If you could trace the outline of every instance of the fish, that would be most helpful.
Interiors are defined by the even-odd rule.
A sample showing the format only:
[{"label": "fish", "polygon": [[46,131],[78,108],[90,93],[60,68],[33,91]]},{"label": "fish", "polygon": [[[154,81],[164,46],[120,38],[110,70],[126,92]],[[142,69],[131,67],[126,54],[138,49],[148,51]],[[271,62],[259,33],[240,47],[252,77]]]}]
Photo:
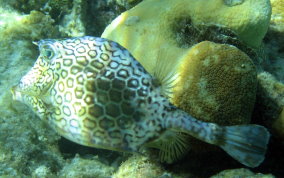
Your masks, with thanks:
[{"label": "fish", "polygon": [[40,53],[33,67],[21,78],[19,83],[11,88],[13,100],[19,101],[29,106],[38,117],[46,122],[57,132],[64,137],[79,144],[92,147],[125,152],[138,153],[145,147],[151,147],[160,149],[162,159],[169,162],[180,156],[188,147],[186,143],[186,136],[192,136],[204,142],[218,146],[243,165],[250,167],[257,167],[264,161],[270,134],[266,128],[260,125],[251,124],[245,125],[223,126],[213,123],[204,122],[196,119],[186,112],[174,106],[163,92],[163,82],[153,75],[149,74],[127,49],[113,41],[98,37],[84,36],[61,39],[45,39],[37,42]]}]

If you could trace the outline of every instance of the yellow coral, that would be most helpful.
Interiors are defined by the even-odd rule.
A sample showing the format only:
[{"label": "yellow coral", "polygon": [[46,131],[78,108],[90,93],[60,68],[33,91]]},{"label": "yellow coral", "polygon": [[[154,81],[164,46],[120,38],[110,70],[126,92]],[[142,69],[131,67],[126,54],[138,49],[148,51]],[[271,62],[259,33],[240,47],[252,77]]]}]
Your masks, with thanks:
[{"label": "yellow coral", "polygon": [[277,31],[284,32],[284,1],[282,0],[270,0],[271,2],[272,9],[271,22],[270,21],[271,27],[272,29]]},{"label": "yellow coral", "polygon": [[[180,23],[189,19],[195,25],[203,24],[212,25],[216,25],[228,28],[235,32],[239,37],[243,41],[250,46],[254,47],[259,46],[268,28],[271,11],[270,0],[252,0],[238,1],[241,3],[229,3],[236,1],[212,0],[145,0],[133,8],[123,13],[119,16],[107,27],[101,37],[103,37],[116,41],[129,50],[143,65],[150,73],[153,73],[157,58],[162,59],[167,62],[174,59],[174,64],[187,50],[179,46],[176,36],[177,30],[181,28]],[[181,24],[185,26],[189,24]]]},{"label": "yellow coral", "polygon": [[181,61],[180,65],[177,70],[179,75],[178,81],[175,88],[172,100],[174,104],[185,110],[195,117],[205,121],[215,122],[224,125],[240,124],[249,123],[256,96],[256,70],[254,64],[248,56],[233,46],[214,43],[213,42],[205,41],[193,46]]}]

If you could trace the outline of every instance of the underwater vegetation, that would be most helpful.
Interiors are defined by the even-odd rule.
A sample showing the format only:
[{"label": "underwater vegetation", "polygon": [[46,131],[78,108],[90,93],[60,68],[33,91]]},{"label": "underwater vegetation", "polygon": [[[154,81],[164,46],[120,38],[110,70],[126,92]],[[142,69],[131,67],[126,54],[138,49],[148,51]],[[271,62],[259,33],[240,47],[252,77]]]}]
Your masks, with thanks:
[{"label": "underwater vegetation", "polygon": [[[0,104],[0,176],[12,177],[127,177],[183,177],[229,177],[233,175],[247,177],[281,177],[284,173],[284,157],[283,76],[284,69],[283,12],[283,0],[202,0],[198,1],[188,0],[145,0],[141,1],[125,0],[66,0],[62,1],[50,0],[35,1],[27,0],[16,0],[8,1],[0,0],[0,78]],[[201,142],[177,129],[175,134],[164,135],[170,147],[181,140],[183,151],[173,157],[169,156],[171,152],[161,150],[162,142],[153,142],[145,149],[139,150],[143,155],[85,147],[64,139],[25,105],[12,99],[24,94],[14,89],[12,95],[11,90],[32,67],[38,56],[50,57],[52,50],[39,51],[33,43],[46,39],[75,39],[82,36],[99,36],[118,43],[133,55],[149,75],[157,79],[156,86],[162,86],[161,90],[166,99],[192,116],[200,120],[214,123],[224,126],[230,126],[238,124],[256,124],[264,126],[269,130],[271,137],[263,163],[259,167],[249,168],[239,163],[217,147]],[[122,143],[118,141],[108,140],[106,144]],[[37,92],[31,90],[27,92],[31,97]],[[81,140],[72,135],[70,139],[76,141]],[[62,129],[59,134],[70,134]],[[104,127],[111,127],[111,123],[105,123]],[[107,84],[97,85],[106,88]],[[84,58],[78,61],[84,63]],[[134,143],[128,145],[134,148]],[[93,122],[85,124],[91,126]],[[61,85],[57,85],[59,91]],[[81,81],[80,76],[77,81]]]}]

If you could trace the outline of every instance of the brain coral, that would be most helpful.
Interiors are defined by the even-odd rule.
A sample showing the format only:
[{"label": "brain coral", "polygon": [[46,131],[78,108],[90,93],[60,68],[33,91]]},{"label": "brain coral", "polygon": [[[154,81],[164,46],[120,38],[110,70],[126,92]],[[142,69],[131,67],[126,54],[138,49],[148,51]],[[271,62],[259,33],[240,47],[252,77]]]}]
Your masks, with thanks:
[{"label": "brain coral", "polygon": [[270,0],[245,0],[241,1],[217,0],[145,0],[133,8],[123,13],[114,20],[105,30],[101,36],[116,41],[129,50],[143,65],[152,74],[158,57],[170,63],[169,59],[176,61],[187,51],[187,48],[181,48],[178,43],[176,36],[178,32],[175,30],[180,30],[187,25],[188,19],[194,25],[204,24],[211,25],[216,25],[230,29],[244,42],[251,47],[255,47],[259,46],[268,28],[271,12]]},{"label": "brain coral", "polygon": [[173,103],[185,110],[195,117],[205,121],[215,122],[223,125],[240,124],[249,123],[256,96],[257,79],[256,76],[256,69],[250,58],[240,50],[233,46],[204,41],[192,47],[179,65],[177,70],[179,75],[176,86],[173,88],[174,92],[172,100]]}]

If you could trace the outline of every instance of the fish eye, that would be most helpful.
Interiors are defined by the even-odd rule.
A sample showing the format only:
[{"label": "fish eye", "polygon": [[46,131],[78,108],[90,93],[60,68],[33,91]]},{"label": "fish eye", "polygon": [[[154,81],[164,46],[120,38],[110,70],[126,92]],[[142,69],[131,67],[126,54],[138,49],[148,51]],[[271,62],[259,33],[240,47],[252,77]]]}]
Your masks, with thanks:
[{"label": "fish eye", "polygon": [[49,50],[46,50],[45,53],[45,57],[50,59],[51,58],[53,57],[53,51]]},{"label": "fish eye", "polygon": [[47,59],[49,59],[49,60],[53,58],[55,53],[54,52],[53,48],[49,45],[44,45],[46,46],[42,46],[41,55],[42,56]]}]

